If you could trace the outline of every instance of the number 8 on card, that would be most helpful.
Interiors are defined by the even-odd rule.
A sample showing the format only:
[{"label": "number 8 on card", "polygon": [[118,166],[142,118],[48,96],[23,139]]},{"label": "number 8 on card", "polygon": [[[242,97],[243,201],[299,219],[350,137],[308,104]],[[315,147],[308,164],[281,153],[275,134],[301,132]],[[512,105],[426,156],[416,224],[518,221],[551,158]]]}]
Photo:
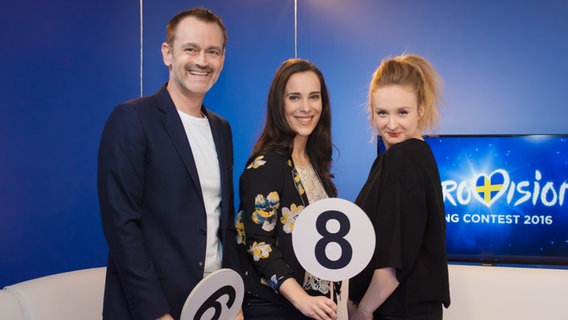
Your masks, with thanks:
[{"label": "number 8 on card", "polygon": [[295,222],[292,237],[293,248],[297,258],[306,271],[324,280],[335,281],[346,280],[354,276],[364,269],[369,262],[373,254],[375,246],[375,234],[371,223],[365,212],[352,202],[338,198],[329,198],[317,201],[309,205],[300,213]]}]

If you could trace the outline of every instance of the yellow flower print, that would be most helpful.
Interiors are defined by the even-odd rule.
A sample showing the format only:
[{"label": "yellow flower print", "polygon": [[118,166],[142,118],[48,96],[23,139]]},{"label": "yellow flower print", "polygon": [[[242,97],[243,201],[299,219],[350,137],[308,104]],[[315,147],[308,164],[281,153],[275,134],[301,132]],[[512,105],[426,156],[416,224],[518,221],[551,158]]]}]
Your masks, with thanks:
[{"label": "yellow flower print", "polygon": [[240,244],[244,244],[246,240],[246,236],[244,226],[243,219],[244,211],[242,210],[240,211],[239,211],[236,217],[235,227],[237,232],[237,243]]},{"label": "yellow flower print", "polygon": [[247,167],[247,169],[256,169],[260,167],[266,163],[266,162],[264,159],[263,161],[264,155],[259,155],[261,156],[257,156]]},{"label": "yellow flower print", "polygon": [[279,205],[279,194],[275,191],[271,192],[270,192],[267,197],[268,204],[277,208]]},{"label": "yellow flower print", "polygon": [[262,194],[258,194],[255,199],[255,210],[252,215],[252,220],[257,224],[262,224],[262,229],[269,232],[273,230],[276,224],[276,211],[279,207],[279,196],[277,192],[273,191],[268,194],[266,198]]},{"label": "yellow flower print", "polygon": [[261,259],[268,258],[272,250],[270,245],[263,242],[258,243],[255,241],[249,249],[248,251],[253,257],[254,261],[258,261]]},{"label": "yellow flower print", "polygon": [[298,173],[295,168],[294,168],[292,172],[295,185],[300,195],[302,195],[306,192],[305,191],[301,182],[300,177]]},{"label": "yellow flower print", "polygon": [[284,225],[283,230],[286,233],[292,233],[294,226],[295,221],[297,218],[300,212],[303,210],[304,206],[300,205],[300,206],[295,205],[297,204],[292,204],[290,208],[290,209],[286,207],[283,207],[282,212],[282,216],[280,220],[283,225]]}]

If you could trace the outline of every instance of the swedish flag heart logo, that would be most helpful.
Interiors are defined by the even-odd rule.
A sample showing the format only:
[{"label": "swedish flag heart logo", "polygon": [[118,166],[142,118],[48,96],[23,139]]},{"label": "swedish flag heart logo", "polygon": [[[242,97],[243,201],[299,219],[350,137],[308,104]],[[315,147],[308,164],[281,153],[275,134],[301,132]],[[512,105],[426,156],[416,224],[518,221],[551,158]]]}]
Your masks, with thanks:
[{"label": "swedish flag heart logo", "polygon": [[474,195],[477,199],[488,207],[489,207],[498,199],[505,193],[508,188],[510,180],[508,174],[505,170],[501,169],[497,169],[489,175],[485,174],[480,174],[475,181],[475,190]]}]

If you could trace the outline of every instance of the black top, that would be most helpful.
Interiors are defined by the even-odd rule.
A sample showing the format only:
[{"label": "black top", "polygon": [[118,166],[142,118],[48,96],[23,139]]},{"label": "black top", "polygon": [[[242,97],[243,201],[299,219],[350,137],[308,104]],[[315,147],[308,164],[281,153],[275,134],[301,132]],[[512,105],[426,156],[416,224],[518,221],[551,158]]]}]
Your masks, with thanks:
[{"label": "black top", "polygon": [[367,289],[375,269],[394,266],[400,284],[388,299],[376,310],[375,314],[385,314],[404,316],[418,312],[422,303],[440,302],[447,308],[450,302],[448,273],[446,253],[445,216],[441,183],[436,163],[429,145],[424,140],[410,139],[392,146],[375,160],[368,178],[355,202],[367,213],[374,226],[376,237],[376,248],[370,263],[361,273],[350,280],[350,298],[357,303],[361,300]]}]

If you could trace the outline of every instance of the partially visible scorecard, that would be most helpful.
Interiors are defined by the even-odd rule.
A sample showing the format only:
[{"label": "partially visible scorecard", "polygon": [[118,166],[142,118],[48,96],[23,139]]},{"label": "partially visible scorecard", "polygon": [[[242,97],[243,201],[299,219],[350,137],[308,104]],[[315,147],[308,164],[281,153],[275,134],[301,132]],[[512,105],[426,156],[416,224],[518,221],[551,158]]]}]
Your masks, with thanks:
[{"label": "partially visible scorecard", "polygon": [[220,269],[203,278],[191,292],[185,302],[181,314],[180,320],[214,320],[235,319],[241,307],[244,296],[244,284],[240,275],[236,272],[230,269]]},{"label": "partially visible scorecard", "polygon": [[356,275],[366,267],[372,257],[375,246],[375,234],[371,222],[363,210],[350,201],[338,198],[329,198],[317,201],[304,208],[295,221],[292,237],[293,248],[299,262],[308,272],[324,280],[335,281],[346,280]]}]

